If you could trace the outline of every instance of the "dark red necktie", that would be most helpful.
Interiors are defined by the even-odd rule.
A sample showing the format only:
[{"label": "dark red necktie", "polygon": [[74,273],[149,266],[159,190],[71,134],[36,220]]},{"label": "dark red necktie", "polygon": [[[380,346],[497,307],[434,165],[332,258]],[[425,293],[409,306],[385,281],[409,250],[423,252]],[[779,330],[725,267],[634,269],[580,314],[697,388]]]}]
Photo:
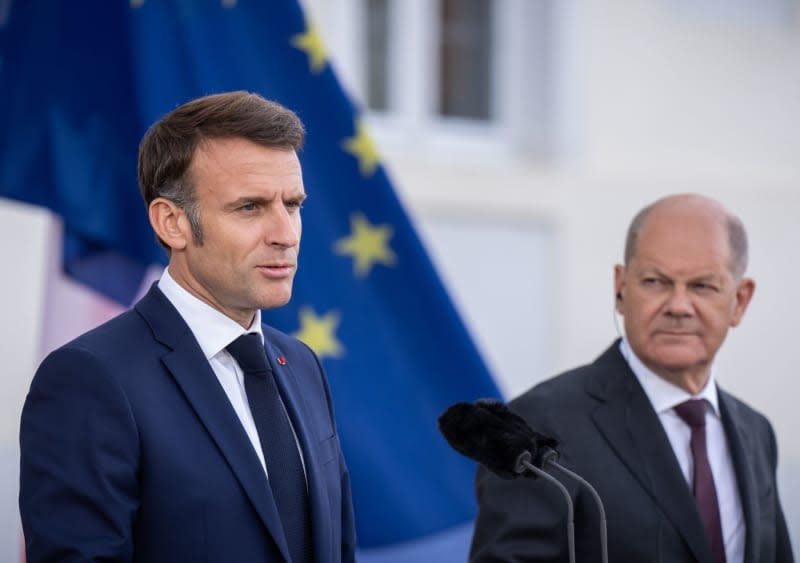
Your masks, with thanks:
[{"label": "dark red necktie", "polygon": [[717,496],[715,485],[707,454],[705,424],[706,400],[689,400],[675,407],[675,412],[691,427],[691,448],[694,461],[693,482],[693,492],[703,524],[710,542],[715,563],[725,563],[726,559],[721,527],[721,521]]}]

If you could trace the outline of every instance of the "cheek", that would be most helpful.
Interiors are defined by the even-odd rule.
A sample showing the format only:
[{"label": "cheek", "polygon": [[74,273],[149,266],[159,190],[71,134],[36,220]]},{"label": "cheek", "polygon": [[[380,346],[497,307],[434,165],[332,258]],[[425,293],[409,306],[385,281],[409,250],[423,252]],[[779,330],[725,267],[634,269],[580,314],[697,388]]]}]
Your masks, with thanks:
[{"label": "cheek", "polygon": [[638,309],[630,304],[623,308],[625,333],[629,340],[642,343],[647,340],[647,336],[649,332],[649,319],[644,315],[642,310]]},{"label": "cheek", "polygon": [[626,295],[626,299],[623,303],[623,313],[633,326],[645,326],[651,323],[658,316],[659,306],[658,304],[649,299],[645,299],[635,296],[629,300]]},{"label": "cheek", "polygon": [[220,242],[218,250],[221,253],[220,260],[229,262],[238,261],[256,252],[263,244],[265,237],[263,230],[258,228],[255,225],[249,228],[231,229],[220,238]]},{"label": "cheek", "polygon": [[734,302],[730,306],[720,309],[716,313],[716,323],[720,328],[722,330],[726,330],[737,323],[737,308]]},{"label": "cheek", "polygon": [[710,337],[715,339],[725,334],[733,322],[735,317],[735,305],[732,306],[727,303],[719,303],[715,304],[707,304],[699,309],[698,316],[703,326],[706,330]]}]

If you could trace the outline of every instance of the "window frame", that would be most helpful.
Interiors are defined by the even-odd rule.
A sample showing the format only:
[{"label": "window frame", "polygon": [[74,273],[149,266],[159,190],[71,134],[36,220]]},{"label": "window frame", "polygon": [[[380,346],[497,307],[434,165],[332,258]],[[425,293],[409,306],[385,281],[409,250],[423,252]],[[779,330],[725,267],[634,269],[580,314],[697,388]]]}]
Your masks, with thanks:
[{"label": "window frame", "polygon": [[356,104],[363,108],[373,134],[380,145],[409,153],[440,151],[466,155],[483,154],[493,158],[518,150],[546,153],[548,134],[545,107],[547,99],[546,87],[548,28],[552,12],[547,1],[513,0],[492,0],[493,52],[490,61],[490,74],[493,85],[490,95],[489,119],[483,120],[438,115],[438,43],[440,3],[432,0],[388,0],[390,13],[389,43],[387,47],[389,61],[387,93],[388,111],[373,111],[365,106],[367,87],[365,45],[366,0],[305,0],[317,17],[332,56],[337,73]]}]

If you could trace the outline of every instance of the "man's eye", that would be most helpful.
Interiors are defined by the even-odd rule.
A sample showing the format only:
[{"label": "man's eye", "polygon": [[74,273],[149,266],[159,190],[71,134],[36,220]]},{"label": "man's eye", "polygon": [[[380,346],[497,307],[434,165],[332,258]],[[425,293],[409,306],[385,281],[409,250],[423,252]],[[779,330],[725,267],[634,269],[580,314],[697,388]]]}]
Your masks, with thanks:
[{"label": "man's eye", "polygon": [[704,291],[715,291],[717,290],[716,286],[712,285],[713,284],[704,283],[700,282],[702,283],[697,283],[693,284],[693,288],[697,290]]}]

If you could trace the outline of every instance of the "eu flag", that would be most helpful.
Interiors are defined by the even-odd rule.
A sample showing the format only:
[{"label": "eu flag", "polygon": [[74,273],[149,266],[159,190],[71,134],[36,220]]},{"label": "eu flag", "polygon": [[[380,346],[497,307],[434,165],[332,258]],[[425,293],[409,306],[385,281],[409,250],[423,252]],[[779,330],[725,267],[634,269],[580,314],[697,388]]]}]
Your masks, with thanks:
[{"label": "eu flag", "polygon": [[336,78],[318,32],[294,0],[95,0],[78,3],[48,0],[18,0],[12,3],[0,30],[0,195],[46,207],[61,217],[65,227],[64,268],[69,275],[121,303],[130,304],[147,268],[165,260],[150,230],[136,183],[135,166],[138,142],[148,125],[175,106],[199,95],[231,90],[250,90],[295,110],[307,127],[307,143],[300,155],[309,199],[303,212],[304,234],[293,298],[289,306],[265,313],[264,321],[307,342],[323,360],[332,388],[340,431],[353,485],[360,548],[377,548],[414,540],[466,523],[474,516],[473,466],[448,448],[436,429],[436,417],[451,403],[499,394],[396,196],[358,107],[346,96]]}]

